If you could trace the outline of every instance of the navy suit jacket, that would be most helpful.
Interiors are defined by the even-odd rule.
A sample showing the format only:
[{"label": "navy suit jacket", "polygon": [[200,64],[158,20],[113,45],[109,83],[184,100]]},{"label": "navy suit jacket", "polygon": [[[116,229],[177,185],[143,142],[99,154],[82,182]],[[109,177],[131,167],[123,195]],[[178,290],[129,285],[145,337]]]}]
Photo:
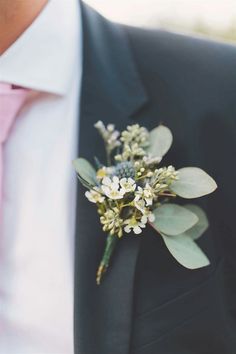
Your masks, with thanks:
[{"label": "navy suit jacket", "polygon": [[212,41],[156,30],[139,29],[111,23],[85,5],[82,5],[84,55],[78,154],[92,161],[94,154],[103,160],[103,145],[92,125],[98,120],[115,123],[118,129],[123,129],[129,124],[136,122],[151,129],[162,122],[172,130],[175,143],[164,162],[174,164],[177,168],[187,166],[200,166],[215,178],[219,187],[213,195],[201,199],[200,204],[208,214],[210,221],[210,228],[198,242],[210,259],[212,265],[194,271],[186,269],[177,263],[167,250],[162,240],[150,229],[145,230],[145,236],[126,236],[120,240],[113,259],[112,271],[108,271],[101,286],[96,286],[95,275],[104,248],[105,236],[101,229],[95,207],[86,201],[83,187],[78,185],[75,260],[75,354],[236,354],[236,242],[235,227],[236,197],[235,192],[236,170],[236,47]]}]

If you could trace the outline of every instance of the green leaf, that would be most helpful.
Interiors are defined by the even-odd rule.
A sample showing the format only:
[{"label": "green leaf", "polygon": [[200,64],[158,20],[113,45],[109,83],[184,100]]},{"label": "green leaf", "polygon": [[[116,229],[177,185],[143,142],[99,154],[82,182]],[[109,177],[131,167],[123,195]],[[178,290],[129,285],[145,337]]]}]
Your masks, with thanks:
[{"label": "green leaf", "polygon": [[189,269],[196,269],[204,267],[209,265],[210,261],[200,248],[191,238],[186,235],[180,235],[173,237],[162,234],[163,239],[168,249],[172,255],[180,264]]},{"label": "green leaf", "polygon": [[77,174],[77,176],[81,184],[88,189],[90,189],[94,187],[94,183],[93,185],[84,180]]},{"label": "green leaf", "polygon": [[194,240],[200,238],[207,229],[209,227],[209,223],[205,212],[198,206],[196,205],[189,204],[184,206],[198,216],[198,222],[190,229],[185,232],[185,236],[186,235],[190,237]]},{"label": "green leaf", "polygon": [[171,132],[170,129],[163,125],[159,125],[159,126],[153,129],[150,133],[150,144],[147,149],[147,152],[151,154],[153,156],[157,156],[161,158],[165,155],[170,148],[172,144],[173,140],[173,137]]},{"label": "green leaf", "polygon": [[217,187],[217,185],[213,178],[209,176],[206,172],[199,168],[195,167],[186,167],[178,170],[179,174],[179,179],[175,181],[170,185],[170,189],[179,196],[188,199],[201,197],[208,194],[212,193]]},{"label": "green leaf", "polygon": [[154,210],[155,220],[153,223],[153,225],[158,231],[167,235],[175,236],[183,233],[194,226],[198,221],[198,217],[194,213],[187,209],[178,205],[174,204],[164,204]]},{"label": "green leaf", "polygon": [[96,172],[92,165],[85,159],[83,158],[79,158],[75,160],[74,159],[73,164],[75,169],[82,184],[89,188],[89,187],[93,186],[92,187],[96,185]]}]

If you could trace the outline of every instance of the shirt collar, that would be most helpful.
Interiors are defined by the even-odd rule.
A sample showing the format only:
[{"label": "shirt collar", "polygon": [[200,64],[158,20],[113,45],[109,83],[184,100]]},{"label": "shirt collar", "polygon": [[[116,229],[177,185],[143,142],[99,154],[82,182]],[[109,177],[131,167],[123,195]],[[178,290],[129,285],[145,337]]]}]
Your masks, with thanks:
[{"label": "shirt collar", "polygon": [[36,90],[62,95],[65,94],[73,77],[73,72],[74,66],[79,64],[82,68],[82,38],[82,30],[81,23],[80,6],[78,0],[49,0],[49,2],[27,30],[14,42],[14,44],[0,56],[0,82],[6,82]]}]

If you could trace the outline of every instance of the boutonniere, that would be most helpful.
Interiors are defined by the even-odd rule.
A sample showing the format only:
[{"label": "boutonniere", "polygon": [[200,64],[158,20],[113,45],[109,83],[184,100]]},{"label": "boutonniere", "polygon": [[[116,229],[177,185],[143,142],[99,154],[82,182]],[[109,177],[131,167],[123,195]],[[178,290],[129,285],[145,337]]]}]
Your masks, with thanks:
[{"label": "boutonniere", "polygon": [[186,167],[176,170],[174,166],[164,166],[160,163],[172,144],[173,138],[171,131],[161,124],[150,132],[137,124],[129,126],[121,133],[116,130],[114,124],[109,124],[106,128],[100,120],[95,125],[105,143],[106,164],[101,163],[95,156],[96,170],[86,159],[78,158],[73,162],[80,182],[88,189],[85,194],[88,200],[96,205],[103,231],[107,234],[105,249],[97,273],[96,282],[100,284],[102,278],[108,267],[115,248],[118,244],[120,238],[134,235],[145,234],[145,230],[148,224],[157,231],[157,235],[162,237],[168,249],[174,258],[182,265],[190,269],[195,269],[209,265],[209,260],[195,241],[205,232],[208,226],[207,216],[201,208],[196,205],[189,204],[182,206],[176,204],[176,197],[188,199],[201,197],[213,192],[217,187],[215,181],[208,174],[198,167]]}]

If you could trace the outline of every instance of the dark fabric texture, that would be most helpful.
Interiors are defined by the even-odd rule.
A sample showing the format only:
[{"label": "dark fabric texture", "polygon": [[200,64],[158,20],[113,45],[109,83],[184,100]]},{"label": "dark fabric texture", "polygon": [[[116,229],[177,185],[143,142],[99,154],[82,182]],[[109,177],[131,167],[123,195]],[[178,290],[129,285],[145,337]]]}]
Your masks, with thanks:
[{"label": "dark fabric texture", "polygon": [[167,125],[173,132],[174,144],[163,163],[172,164],[177,168],[187,166],[198,166],[204,169],[216,179],[219,188],[214,194],[196,201],[205,209],[210,220],[210,228],[198,242],[210,259],[211,266],[192,271],[180,266],[169,253],[160,237],[150,229],[146,229],[142,236],[125,236],[119,243],[114,255],[111,268],[107,273],[102,284],[97,286],[95,280],[96,271],[104,248],[105,239],[95,207],[86,201],[83,187],[78,185],[75,255],[75,354],[236,354],[236,284],[235,191],[236,169],[235,163],[236,147],[236,47],[215,42],[157,30],[147,30],[118,25],[111,23],[86,6],[82,4],[84,54],[78,154],[92,161],[94,155],[104,161],[103,144],[92,125],[98,120],[115,123],[118,129],[123,129],[129,124],[136,122],[151,129],[161,123]]}]

